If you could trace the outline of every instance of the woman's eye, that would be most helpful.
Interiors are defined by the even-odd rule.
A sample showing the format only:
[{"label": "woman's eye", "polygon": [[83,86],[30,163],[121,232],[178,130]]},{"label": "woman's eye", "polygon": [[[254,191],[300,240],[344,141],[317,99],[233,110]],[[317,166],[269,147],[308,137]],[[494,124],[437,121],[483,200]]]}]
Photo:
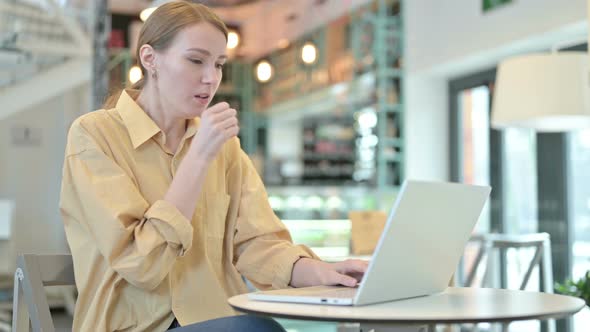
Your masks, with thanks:
[{"label": "woman's eye", "polygon": [[192,62],[198,64],[202,64],[202,61],[198,59],[188,59]]},{"label": "woman's eye", "polygon": [[223,69],[224,65],[225,64],[216,64],[216,67],[220,69]]}]

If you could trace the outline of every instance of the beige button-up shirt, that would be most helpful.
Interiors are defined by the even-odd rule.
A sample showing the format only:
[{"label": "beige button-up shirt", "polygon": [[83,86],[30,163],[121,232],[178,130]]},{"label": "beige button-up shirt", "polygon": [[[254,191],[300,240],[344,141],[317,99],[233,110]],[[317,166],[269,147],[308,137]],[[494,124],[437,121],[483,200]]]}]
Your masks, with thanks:
[{"label": "beige button-up shirt", "polygon": [[227,142],[209,168],[203,190],[192,219],[188,220],[171,204],[163,200],[180,162],[187,152],[199,125],[198,119],[191,120],[176,154],[165,147],[165,135],[134,100],[138,91],[123,91],[114,109],[91,112],[77,119],[70,128],[64,163],[60,206],[68,241],[73,257],[76,282],[79,293],[73,324],[74,331],[165,331],[176,316],[181,325],[236,314],[226,302],[227,298],[247,291],[242,275],[260,289],[287,287],[290,281],[293,263],[300,257],[316,257],[307,247],[292,245],[289,233],[270,208],[263,184],[237,139]]}]

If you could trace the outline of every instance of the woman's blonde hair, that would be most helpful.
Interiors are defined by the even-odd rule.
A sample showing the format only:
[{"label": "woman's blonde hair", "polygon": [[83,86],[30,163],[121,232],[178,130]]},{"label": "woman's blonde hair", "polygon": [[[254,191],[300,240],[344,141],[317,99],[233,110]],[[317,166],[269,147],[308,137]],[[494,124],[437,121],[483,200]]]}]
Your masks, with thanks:
[{"label": "woman's blonde hair", "polygon": [[[143,76],[139,81],[132,85],[131,89],[142,89],[148,77],[148,72],[139,59],[140,59],[140,47],[147,44],[157,51],[162,51],[167,49],[180,30],[192,25],[203,22],[209,23],[223,33],[227,42],[228,32],[227,27],[221,19],[209,8],[201,4],[181,0],[169,2],[158,7],[149,17],[144,24],[139,34],[136,53],[136,58],[141,69]],[[121,89],[107,97],[103,107],[106,109],[114,107],[120,95]]]}]

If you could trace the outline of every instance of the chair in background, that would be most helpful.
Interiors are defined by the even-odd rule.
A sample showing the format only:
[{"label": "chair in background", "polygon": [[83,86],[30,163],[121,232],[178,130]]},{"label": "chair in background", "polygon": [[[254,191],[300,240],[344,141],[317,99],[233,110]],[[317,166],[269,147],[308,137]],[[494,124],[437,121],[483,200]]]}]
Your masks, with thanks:
[{"label": "chair in background", "polygon": [[2,253],[0,256],[0,331],[5,332],[10,331],[11,312],[12,308],[11,297],[11,293],[13,286],[13,275],[15,264],[14,247],[15,247],[13,234],[14,224],[14,201],[10,200],[0,200],[0,253]]},{"label": "chair in background", "polygon": [[[508,234],[487,234],[475,235],[469,241],[479,246],[474,262],[468,272],[463,286],[468,287],[474,287],[475,283],[476,277],[483,267],[483,276],[480,286],[489,286],[492,278],[492,273],[500,270],[497,264],[498,260],[492,258],[494,254],[500,254],[505,256],[508,249],[516,249],[531,248],[535,250],[532,258],[527,267],[519,287],[520,290],[525,290],[530,280],[535,267],[539,266],[542,277],[540,284],[541,290],[548,293],[553,293],[553,277],[550,236],[546,233],[539,233],[535,234],[514,235]],[[555,320],[548,320],[548,332],[555,332],[556,329]],[[502,324],[502,331],[508,331],[508,324]],[[485,260],[486,264],[482,264]]]},{"label": "chair in background", "polygon": [[[0,273],[0,332],[6,332],[10,331],[11,327],[10,323],[11,319],[11,314],[12,306],[10,294],[13,286],[12,274]],[[0,239],[0,250],[3,254],[1,255],[12,256],[12,252],[10,247],[11,241],[4,239]]]},{"label": "chair in background", "polygon": [[55,328],[51,315],[48,301],[44,287],[47,286],[75,286],[75,282],[72,257],[68,254],[58,255],[19,254],[17,260],[17,268],[15,274],[13,304],[13,309],[12,332],[28,332],[31,323],[33,331],[54,332]]},{"label": "chair in background", "polygon": [[[10,321],[11,323],[11,316],[12,304],[10,301],[9,293],[11,288],[13,284],[12,280],[3,275],[0,275],[0,332],[9,332],[11,329]],[[0,241],[0,247],[2,242]]]}]

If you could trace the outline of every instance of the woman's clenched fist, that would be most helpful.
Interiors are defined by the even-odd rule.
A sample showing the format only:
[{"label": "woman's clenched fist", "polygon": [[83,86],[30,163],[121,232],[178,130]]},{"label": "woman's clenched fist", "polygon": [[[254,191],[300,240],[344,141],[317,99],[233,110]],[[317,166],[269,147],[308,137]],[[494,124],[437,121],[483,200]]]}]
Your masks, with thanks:
[{"label": "woman's clenched fist", "polygon": [[232,138],[237,136],[239,130],[239,126],[236,109],[231,108],[227,102],[220,102],[207,109],[202,113],[201,118],[200,126],[195,138],[192,143],[206,159],[210,161],[215,159],[223,144]]}]

